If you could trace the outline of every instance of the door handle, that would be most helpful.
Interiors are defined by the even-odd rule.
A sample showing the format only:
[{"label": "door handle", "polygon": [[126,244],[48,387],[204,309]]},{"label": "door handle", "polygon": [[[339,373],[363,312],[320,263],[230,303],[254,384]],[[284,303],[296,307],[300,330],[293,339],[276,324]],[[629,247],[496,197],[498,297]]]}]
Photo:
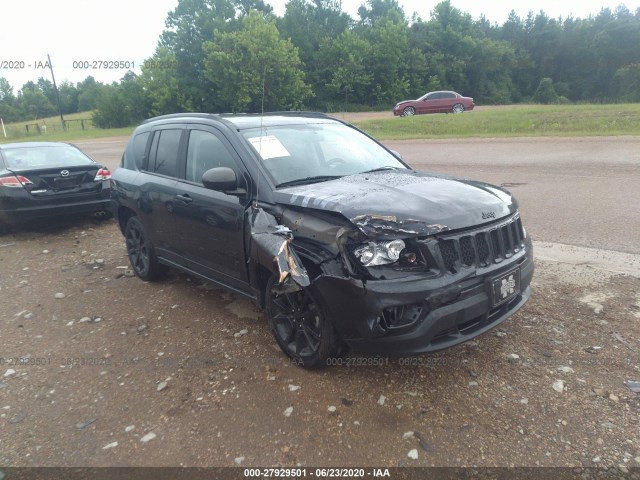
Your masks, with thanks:
[{"label": "door handle", "polygon": [[193,202],[193,199],[187,194],[183,194],[185,195],[176,195],[176,199],[186,204],[189,204]]}]

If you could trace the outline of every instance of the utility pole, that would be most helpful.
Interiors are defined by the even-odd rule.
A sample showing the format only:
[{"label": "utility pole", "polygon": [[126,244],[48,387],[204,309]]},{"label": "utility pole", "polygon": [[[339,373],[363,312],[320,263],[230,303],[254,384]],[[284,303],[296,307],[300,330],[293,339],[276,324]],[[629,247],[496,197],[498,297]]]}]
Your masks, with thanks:
[{"label": "utility pole", "polygon": [[65,129],[65,125],[60,103],[59,95],[51,62],[49,53],[47,54],[49,66],[50,67],[53,84],[53,87],[55,92],[58,110],[60,117],[63,130]]}]

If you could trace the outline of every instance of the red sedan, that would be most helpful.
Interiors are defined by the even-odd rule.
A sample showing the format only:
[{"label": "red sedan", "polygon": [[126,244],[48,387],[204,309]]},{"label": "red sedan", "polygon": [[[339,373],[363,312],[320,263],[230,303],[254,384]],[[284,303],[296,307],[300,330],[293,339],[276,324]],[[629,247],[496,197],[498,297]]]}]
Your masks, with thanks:
[{"label": "red sedan", "polygon": [[393,109],[394,116],[411,116],[419,114],[438,113],[462,113],[466,110],[472,110],[475,106],[473,98],[463,96],[453,91],[437,91],[427,93],[416,100],[407,100],[399,102]]}]

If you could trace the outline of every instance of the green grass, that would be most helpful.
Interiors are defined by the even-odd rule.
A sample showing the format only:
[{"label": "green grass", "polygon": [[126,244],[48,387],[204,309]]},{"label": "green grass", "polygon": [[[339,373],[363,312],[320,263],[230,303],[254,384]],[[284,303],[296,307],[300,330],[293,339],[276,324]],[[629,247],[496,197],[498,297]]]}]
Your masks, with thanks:
[{"label": "green grass", "polygon": [[4,138],[0,128],[0,143],[26,142],[33,141],[51,141],[70,142],[100,138],[120,136],[129,136],[135,127],[124,127],[126,128],[108,129],[103,129],[95,128],[82,131],[82,130],[61,131],[44,135],[36,135]]},{"label": "green grass", "polygon": [[[523,105],[484,107],[459,115],[448,114],[424,115],[406,118],[395,117],[389,112],[388,118],[355,120],[351,122],[377,139],[386,140],[449,138],[488,137],[594,136],[640,135],[640,104],[617,104],[613,105]],[[0,143],[37,140],[68,141],[130,135],[134,127],[111,129],[90,128],[83,130],[76,124],[66,131],[60,129],[59,116],[36,121],[41,125],[46,123],[48,134],[27,136],[24,125],[35,121],[21,122],[5,125],[9,136],[5,139],[0,131]],[[83,112],[64,116],[67,120],[91,118],[91,112]]]},{"label": "green grass", "polygon": [[[0,127],[0,143],[20,142],[31,141],[69,141],[125,135],[130,135],[134,127],[130,127],[114,129],[102,129],[94,127],[91,121],[92,112],[88,111],[64,115],[64,120],[69,121],[67,130],[63,130],[61,124],[59,116],[55,116],[33,120],[29,120],[7,124],[5,122],[6,138]],[[37,134],[35,124],[39,125],[41,134]],[[81,127],[79,120],[84,120],[84,131]],[[30,132],[26,131],[25,125],[29,125]],[[42,127],[46,125],[46,130]]]},{"label": "green grass", "polygon": [[640,104],[617,104],[615,105],[538,105],[526,106],[520,105],[482,108],[459,115],[447,114],[424,115],[406,118],[400,117],[391,117],[387,119],[355,120],[353,123],[377,139],[391,140],[433,138],[544,136],[599,136],[640,135]]}]

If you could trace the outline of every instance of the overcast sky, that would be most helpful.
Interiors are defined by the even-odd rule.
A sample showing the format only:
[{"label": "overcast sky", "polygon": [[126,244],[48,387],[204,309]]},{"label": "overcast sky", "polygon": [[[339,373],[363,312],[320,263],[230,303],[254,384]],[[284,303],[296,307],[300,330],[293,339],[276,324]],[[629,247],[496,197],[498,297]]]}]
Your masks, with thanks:
[{"label": "overcast sky", "polygon": [[[175,8],[178,0],[11,0],[4,0],[0,12],[2,23],[0,30],[0,67],[14,67],[0,69],[0,75],[8,80],[14,88],[14,94],[28,80],[36,81],[40,76],[50,79],[50,71],[42,66],[50,53],[57,82],[67,80],[77,82],[92,74],[100,82],[119,80],[127,69],[105,69],[81,68],[84,64],[75,62],[88,62],[91,68],[98,61],[117,61],[134,62],[136,74],[143,60],[153,55],[160,33],[164,30],[167,13]],[[640,7],[640,0],[564,0],[526,0],[519,2],[499,0],[481,2],[477,0],[452,0],[453,5],[476,19],[483,13],[491,22],[503,23],[513,8],[522,18],[530,11],[537,13],[542,9],[552,18],[572,16],[584,18],[596,14],[604,7],[614,8],[622,2],[633,12]],[[409,19],[415,10],[422,19],[430,19],[430,13],[439,0],[399,0]],[[364,0],[342,0],[344,10],[357,19],[357,10]],[[276,14],[282,16],[286,0],[267,0],[274,8]]]}]

